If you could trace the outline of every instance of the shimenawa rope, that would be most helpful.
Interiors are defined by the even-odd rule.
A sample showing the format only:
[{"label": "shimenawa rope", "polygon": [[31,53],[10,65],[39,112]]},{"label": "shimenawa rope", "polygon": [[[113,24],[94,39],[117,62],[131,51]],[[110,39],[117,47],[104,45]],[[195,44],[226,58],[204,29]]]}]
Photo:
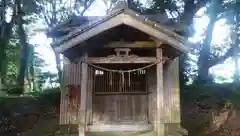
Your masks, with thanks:
[{"label": "shimenawa rope", "polygon": [[147,65],[143,67],[138,68],[129,70],[118,70],[105,68],[94,64],[90,63],[86,61],[82,61],[82,63],[86,63],[86,64],[95,68],[101,70],[108,72],[110,72],[110,85],[112,85],[112,73],[117,73],[121,74],[122,86],[123,87],[124,87],[125,81],[124,73],[128,73],[129,86],[130,86],[130,73],[133,72],[144,70],[153,66],[154,66],[159,63],[166,61],[166,59],[162,59],[160,60],[159,60],[151,64]]}]

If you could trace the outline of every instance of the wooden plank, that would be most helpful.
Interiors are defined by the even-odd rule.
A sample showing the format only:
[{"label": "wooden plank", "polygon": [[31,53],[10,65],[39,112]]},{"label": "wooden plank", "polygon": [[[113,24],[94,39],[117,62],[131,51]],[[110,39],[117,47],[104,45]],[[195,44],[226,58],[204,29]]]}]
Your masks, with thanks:
[{"label": "wooden plank", "polygon": [[130,125],[132,124],[126,125],[121,125],[113,124],[109,125],[105,124],[100,124],[102,125],[92,125],[88,126],[87,130],[90,132],[137,132],[144,131],[144,132],[152,130],[152,126],[153,127],[151,124],[136,124]]},{"label": "wooden plank", "polygon": [[[146,64],[149,63],[153,63],[157,61],[155,57],[139,57],[133,58],[129,57],[128,59],[108,59],[105,57],[89,57],[88,60],[89,63],[102,64],[120,64],[135,63],[135,64],[138,63],[142,63]],[[164,57],[161,59],[167,60],[170,58]]]},{"label": "wooden plank", "polygon": [[156,112],[154,112],[156,108],[156,94],[157,96],[156,89],[156,67],[151,67],[153,68],[149,68],[147,72],[148,74],[147,73],[147,78],[148,90],[150,93],[148,97],[149,97],[148,104],[149,102],[148,109],[149,119],[150,123],[153,123],[154,124],[154,128],[156,128],[154,121],[155,121],[155,115],[154,113]]},{"label": "wooden plank", "polygon": [[100,123],[107,124],[134,124],[134,123],[141,124],[148,123],[147,117],[148,113],[146,107],[147,103],[148,105],[148,101],[147,99],[148,95],[94,95],[93,98],[93,114],[95,121],[93,124],[102,124]]},{"label": "wooden plank", "polygon": [[164,103],[165,119],[165,123],[180,123],[181,119],[180,110],[180,96],[179,77],[179,62],[178,58],[177,58],[173,60],[169,60],[166,64],[164,68]]},{"label": "wooden plank", "polygon": [[129,94],[136,95],[141,95],[146,94],[146,95],[150,93],[151,92],[139,92],[135,91],[137,92],[95,92],[92,94],[97,95],[131,95]]},{"label": "wooden plank", "polygon": [[127,42],[115,41],[117,42],[113,42],[103,46],[105,48],[155,48],[157,47],[155,42],[153,41],[143,41],[131,42]]},{"label": "wooden plank", "polygon": [[61,96],[60,107],[60,117],[59,120],[60,118],[59,122],[61,126],[62,125],[64,124],[64,88],[61,92]]},{"label": "wooden plank", "polygon": [[[164,134],[164,110],[163,112],[164,108],[163,89],[163,65],[162,63],[158,63],[157,66],[156,72],[157,78],[157,112],[156,110],[157,117],[156,121],[157,125],[156,123],[157,129],[156,129],[157,131],[157,135],[159,136],[163,136]],[[161,60],[163,55],[162,49],[157,47],[156,52],[157,59]]]},{"label": "wooden plank", "polygon": [[[86,118],[87,102],[87,95],[88,83],[87,85],[88,78],[88,74],[87,76],[88,70],[88,65],[85,63],[81,63],[82,78],[81,81],[81,99],[79,117],[80,120],[79,125],[79,136],[85,136],[86,128]],[[87,59],[87,53],[85,53],[83,57],[85,58],[83,59]]]},{"label": "wooden plank", "polygon": [[90,67],[89,66],[88,81],[88,95],[87,93],[88,97],[87,110],[87,117],[88,121],[87,122],[88,124],[92,124],[92,97],[93,87],[93,83],[94,69]]},{"label": "wooden plank", "polygon": [[70,63],[68,64],[64,64],[64,70],[63,75],[64,79],[63,86],[62,85],[63,90],[61,93],[61,100],[60,111],[61,109],[60,118],[60,124],[64,125],[69,124],[78,124],[78,119],[77,121],[78,115],[78,111],[80,110],[76,107],[79,107],[79,102],[77,102],[79,98],[76,97],[79,96],[75,94],[73,99],[70,99],[71,91],[74,91],[71,89],[78,89],[75,91],[80,91],[80,89],[76,86],[79,86],[81,81],[81,66],[78,65],[80,64],[74,64]]}]

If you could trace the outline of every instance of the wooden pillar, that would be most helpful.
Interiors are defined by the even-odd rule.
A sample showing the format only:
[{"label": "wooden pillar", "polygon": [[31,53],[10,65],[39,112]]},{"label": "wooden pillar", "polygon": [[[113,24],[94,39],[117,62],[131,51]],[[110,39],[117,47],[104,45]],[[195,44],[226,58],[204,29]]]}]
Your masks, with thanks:
[{"label": "wooden pillar", "polygon": [[[85,136],[87,122],[86,124],[86,116],[87,112],[86,114],[87,106],[87,89],[88,83],[87,85],[88,77],[88,65],[86,63],[82,62],[81,63],[81,77],[82,75],[81,82],[81,98],[80,102],[79,123],[79,136]],[[83,57],[83,60],[86,60],[87,58],[87,53],[85,53]]]},{"label": "wooden pillar", "polygon": [[92,101],[93,85],[93,80],[94,72],[95,72],[93,68],[88,68],[88,84],[87,99],[88,99],[87,102],[87,124],[92,124]]},{"label": "wooden pillar", "polygon": [[[157,113],[156,118],[157,116],[156,121],[156,126],[157,136],[164,136],[164,113],[163,109],[164,111],[163,105],[164,107],[163,92],[163,63],[161,62],[159,63],[158,63],[156,68],[157,82],[157,108],[156,115]],[[161,48],[157,48],[156,50],[156,54],[157,60],[161,61],[163,57],[163,53]]]}]

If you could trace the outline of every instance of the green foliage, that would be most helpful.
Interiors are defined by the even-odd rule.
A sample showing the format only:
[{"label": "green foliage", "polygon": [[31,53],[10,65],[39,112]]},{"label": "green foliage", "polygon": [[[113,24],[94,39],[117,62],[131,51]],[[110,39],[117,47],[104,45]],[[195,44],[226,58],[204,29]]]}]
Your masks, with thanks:
[{"label": "green foliage", "polygon": [[[0,96],[0,124],[1,128],[0,135],[6,136],[17,135],[23,132],[26,132],[36,126],[38,130],[39,130],[38,126],[39,127],[41,127],[45,128],[44,130],[40,129],[41,131],[37,131],[38,132],[44,134],[42,135],[46,135],[46,130],[50,130],[54,128],[54,127],[58,127],[57,117],[59,112],[58,111],[60,103],[60,92],[57,88],[54,90],[50,90],[33,97],[26,96],[20,97],[11,97],[7,96],[3,97]],[[50,123],[49,120],[55,119],[55,122],[50,124],[45,127],[43,127],[46,123]],[[36,132],[29,135],[30,136],[31,136],[36,133]],[[57,128],[51,131],[57,131]],[[42,126],[38,124],[42,124],[43,126]],[[51,126],[51,125],[55,125],[56,126]],[[49,127],[51,128],[46,128]]]},{"label": "green foliage", "polygon": [[20,96],[22,93],[22,88],[20,87],[14,87],[10,89],[8,89],[7,93],[10,95],[15,95]]},{"label": "green foliage", "polygon": [[[182,120],[182,124],[188,131],[190,135],[194,135],[201,136],[206,135],[206,132],[218,131],[222,127],[226,124],[226,120],[228,120],[232,115],[233,110],[239,110],[240,100],[240,95],[239,91],[240,87],[236,87],[232,84],[221,84],[209,83],[207,84],[194,84],[181,88],[181,98]],[[226,117],[226,113],[231,113],[229,114]],[[217,125],[216,123],[217,120]]]},{"label": "green foliage", "polygon": [[167,9],[168,10],[172,12],[177,12],[179,11],[179,7],[176,5],[180,5],[184,3],[181,1],[177,2],[172,0],[150,0],[149,2],[148,0],[148,5],[150,5],[150,6],[147,10],[146,8],[146,12],[148,12],[150,14],[159,13],[157,12],[164,13],[165,13]]},{"label": "green foliage", "polygon": [[24,94],[27,95],[36,97],[40,97],[53,100],[59,99],[61,98],[57,98],[60,94],[60,88],[51,88],[47,89],[44,89],[44,90],[40,92],[41,91],[36,91]]},{"label": "green foliage", "polygon": [[219,84],[213,83],[209,83],[207,84],[193,84],[186,86],[185,86],[181,89],[182,91],[182,96],[185,102],[186,101],[190,101],[199,102],[207,98],[213,98],[221,103],[226,103],[224,102],[229,101],[235,104],[240,104],[240,86],[237,86],[231,83],[227,84]]}]

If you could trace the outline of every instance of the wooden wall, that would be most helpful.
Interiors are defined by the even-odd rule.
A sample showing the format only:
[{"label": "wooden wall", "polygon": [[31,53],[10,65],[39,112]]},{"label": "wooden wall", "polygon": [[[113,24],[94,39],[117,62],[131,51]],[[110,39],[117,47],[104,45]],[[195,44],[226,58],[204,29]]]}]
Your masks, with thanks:
[{"label": "wooden wall", "polygon": [[156,66],[152,67],[149,69],[148,70],[147,82],[148,84],[148,89],[150,93],[149,92],[148,101],[149,99],[148,103],[149,109],[148,107],[149,118],[149,122],[155,124],[154,122],[156,119],[156,111],[157,113],[156,106],[157,102],[156,97],[157,99],[156,94],[157,96],[156,87],[156,67],[154,67]]},{"label": "wooden wall", "polygon": [[72,124],[78,124],[78,114],[80,102],[80,93],[81,75],[81,65],[79,64],[74,64],[70,63],[72,64],[65,64],[64,67],[64,71],[63,75],[64,77],[63,84],[63,88],[61,93],[60,112],[60,120],[59,120],[61,125]]},{"label": "wooden wall", "polygon": [[179,119],[181,118],[180,113],[180,96],[179,77],[179,60],[177,57],[176,59],[167,61],[168,62],[164,64],[164,107],[165,123],[180,123],[181,120]]},{"label": "wooden wall", "polygon": [[104,124],[115,124],[122,123],[126,124],[130,123],[131,124],[148,123],[148,95],[146,94],[142,95],[138,94],[140,95],[97,95],[93,96],[93,124],[99,124],[97,123]]},{"label": "wooden wall", "polygon": [[[164,86],[163,93],[163,104],[164,106],[162,110],[163,110],[164,122],[162,122],[162,124],[166,123],[180,123],[181,121],[180,108],[180,97],[179,76],[179,61],[177,57],[176,59],[167,61],[164,65],[163,70],[163,88]],[[157,125],[157,112],[161,112],[156,109],[157,104],[157,100],[156,79],[156,67],[152,67],[152,68],[148,70],[148,76],[147,80],[148,84],[148,89],[150,93],[148,98],[149,102],[149,110],[148,108],[149,116],[149,122],[153,124],[155,129],[156,129]]]}]

